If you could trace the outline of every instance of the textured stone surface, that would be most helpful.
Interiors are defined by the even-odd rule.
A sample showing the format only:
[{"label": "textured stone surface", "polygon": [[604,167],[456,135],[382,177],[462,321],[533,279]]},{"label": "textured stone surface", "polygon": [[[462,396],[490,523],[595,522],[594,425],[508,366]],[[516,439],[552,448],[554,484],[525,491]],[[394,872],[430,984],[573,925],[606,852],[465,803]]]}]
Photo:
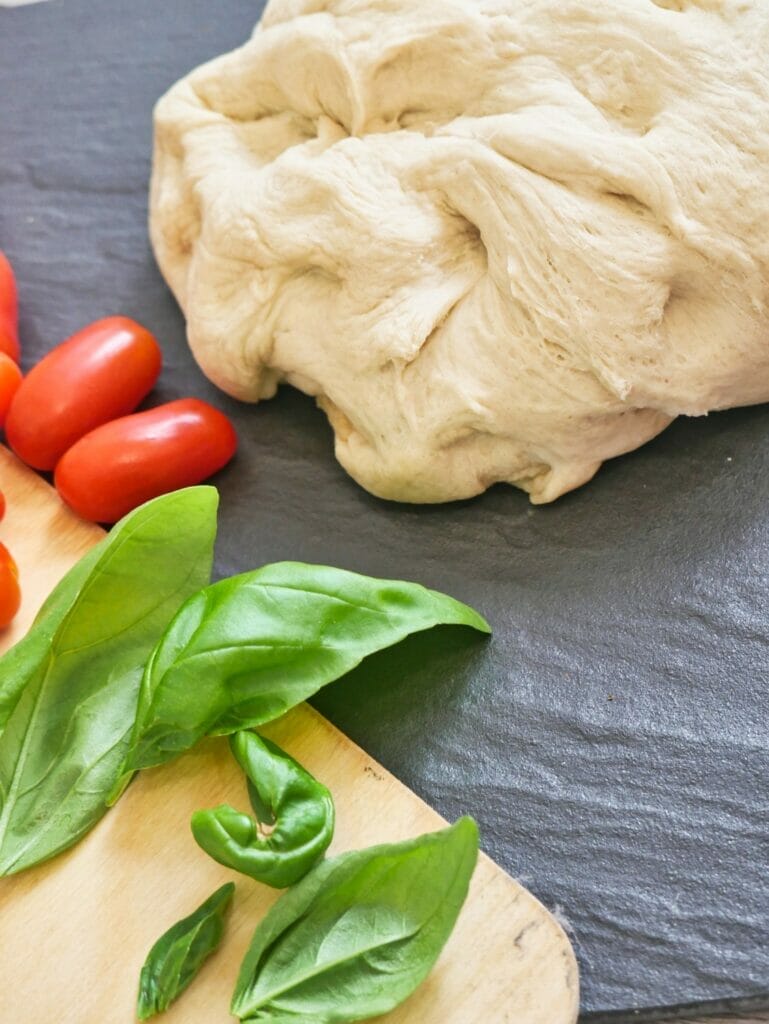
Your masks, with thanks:
[{"label": "textured stone surface", "polygon": [[[665,1009],[632,1011],[587,1013],[580,1016],[579,1024],[662,1024],[724,1024],[767,1024],[769,1020],[769,1009],[764,1013],[765,999],[748,999],[725,1002],[716,1002]],[[759,1005],[762,1009],[756,1009]]]},{"label": "textured stone surface", "polygon": [[0,241],[19,269],[26,364],[83,323],[114,311],[134,315],[160,334],[167,365],[156,400],[192,393],[213,399],[234,416],[243,442],[237,460],[220,477],[222,520],[217,568],[223,574],[282,557],[326,561],[367,572],[415,578],[477,605],[497,628],[488,645],[458,632],[435,632],[379,656],[320,697],[321,710],[448,817],[469,809],[480,819],[487,850],[569,921],[582,970],[585,1009],[594,1011],[753,995],[769,991],[769,877],[766,869],[769,792],[766,681],[769,658],[769,408],[751,408],[696,421],[681,421],[645,449],[605,467],[591,487],[544,509],[530,509],[524,494],[497,487],[478,500],[439,508],[390,506],[363,493],[333,461],[330,431],[310,401],[289,390],[255,409],[217,396],[190,361],[180,316],[151,259],[145,227],[153,100],[187,69],[245,39],[259,6],[239,0],[54,1],[0,13]]}]

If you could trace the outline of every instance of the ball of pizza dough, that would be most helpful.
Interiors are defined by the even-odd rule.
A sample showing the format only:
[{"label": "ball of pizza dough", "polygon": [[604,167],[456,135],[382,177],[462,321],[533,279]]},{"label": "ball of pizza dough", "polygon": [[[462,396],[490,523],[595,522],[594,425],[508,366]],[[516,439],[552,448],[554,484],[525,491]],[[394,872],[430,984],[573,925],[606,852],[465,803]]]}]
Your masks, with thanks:
[{"label": "ball of pizza dough", "polygon": [[250,402],[271,396],[283,380],[316,397],[334,428],[339,461],[367,490],[391,500],[433,502],[468,497],[501,480],[522,487],[536,503],[549,501],[590,479],[603,460],[635,448],[661,431],[674,417],[769,400],[769,5],[757,0],[419,0],[271,0],[249,43],[199,68],[175,85],[156,107],[150,231],[159,264],[186,315],[190,346],[203,371],[226,392]]}]

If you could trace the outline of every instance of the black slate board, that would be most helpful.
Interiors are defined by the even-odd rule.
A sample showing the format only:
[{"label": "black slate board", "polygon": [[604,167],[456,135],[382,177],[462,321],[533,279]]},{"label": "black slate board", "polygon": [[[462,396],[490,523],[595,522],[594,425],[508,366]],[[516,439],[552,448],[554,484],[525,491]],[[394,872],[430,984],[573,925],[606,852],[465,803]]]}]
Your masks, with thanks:
[{"label": "black slate board", "polygon": [[238,459],[217,479],[223,496],[217,570],[228,573],[280,558],[324,561],[375,574],[417,579],[477,605],[496,627],[487,645],[460,631],[435,631],[372,660],[316,700],[320,710],[450,819],[469,810],[480,820],[486,850],[569,920],[581,965],[584,1008],[595,1011],[769,994],[768,747],[765,688],[769,655],[769,408],[754,408],[676,424],[644,450],[607,465],[590,486],[550,507],[533,509],[520,492],[502,486],[471,502],[420,508],[382,503],[363,492],[336,465],[326,421],[309,400],[288,389],[258,408],[239,405],[214,392],[197,370],[186,348],[181,316],[153,264],[145,228],[152,103],[174,80],[201,61],[245,40],[262,5],[244,0],[57,0],[0,13],[0,241],[19,271],[26,366],[83,323],[116,311],[137,317],[160,335],[167,363],[157,401],[192,393],[214,400],[234,417],[242,439]]}]

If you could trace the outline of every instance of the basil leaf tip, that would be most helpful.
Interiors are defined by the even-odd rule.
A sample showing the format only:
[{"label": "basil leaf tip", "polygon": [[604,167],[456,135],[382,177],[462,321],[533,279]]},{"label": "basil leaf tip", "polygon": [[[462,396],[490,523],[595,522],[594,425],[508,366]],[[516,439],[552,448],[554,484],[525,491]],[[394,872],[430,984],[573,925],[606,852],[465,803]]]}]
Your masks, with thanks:
[{"label": "basil leaf tip", "polygon": [[409,996],[426,977],[448,939],[467,894],[478,853],[478,829],[472,818],[462,818],[449,828],[400,843],[379,846],[325,860],[278,900],[257,928],[241,968],[230,1011],[243,1022],[270,1022],[280,1024],[293,1020],[324,1024],[339,1024],[363,1020],[389,1012]]},{"label": "basil leaf tip", "polygon": [[174,925],[158,939],[149,952],[141,970],[137,1003],[137,1017],[142,1021],[166,1010],[191,983],[209,956],[219,947],[224,931],[224,920],[235,890],[235,884],[230,882],[223,885],[191,914]]}]

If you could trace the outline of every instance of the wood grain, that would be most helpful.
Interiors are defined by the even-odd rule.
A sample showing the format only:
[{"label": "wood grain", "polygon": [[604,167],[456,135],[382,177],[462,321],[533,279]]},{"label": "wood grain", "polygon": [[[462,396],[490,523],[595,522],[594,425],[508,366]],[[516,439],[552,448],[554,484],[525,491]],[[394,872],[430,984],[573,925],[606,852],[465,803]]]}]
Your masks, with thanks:
[{"label": "wood grain", "polygon": [[[276,894],[215,864],[196,847],[188,827],[192,811],[226,801],[247,808],[243,781],[223,741],[211,739],[169,766],[140,774],[117,805],[78,847],[43,866],[0,882],[0,986],[3,1020],[17,1024],[130,1024],[140,965],[156,937],[229,878],[236,881],[238,889],[225,943],[187,993],[163,1019],[170,1024],[217,1024],[232,1020],[227,1009],[237,969],[254,928]],[[483,855],[457,927],[430,979],[403,1006],[380,1020],[399,1024],[574,1024],[578,1005],[578,973],[572,949],[560,926],[532,895]],[[329,785],[336,799],[338,824],[332,852],[411,836],[442,826],[442,818],[308,706],[300,707],[265,731]],[[44,597],[69,566],[104,533],[72,516],[45,482],[0,447],[0,486],[9,501],[0,536],[18,560],[24,595],[23,609],[13,627],[0,636],[1,650],[23,635]]]}]

